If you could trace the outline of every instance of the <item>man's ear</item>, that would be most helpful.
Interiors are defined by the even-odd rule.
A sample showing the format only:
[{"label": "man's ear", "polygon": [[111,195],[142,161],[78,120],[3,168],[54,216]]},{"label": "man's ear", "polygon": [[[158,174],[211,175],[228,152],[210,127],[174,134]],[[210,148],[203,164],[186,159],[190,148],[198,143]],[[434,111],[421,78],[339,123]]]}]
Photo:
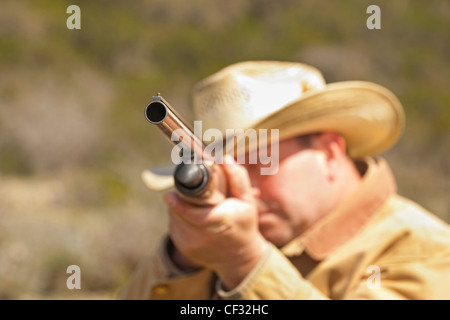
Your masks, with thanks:
[{"label": "man's ear", "polygon": [[335,180],[340,169],[340,165],[341,165],[346,156],[346,142],[344,138],[339,134],[335,132],[324,132],[318,135],[317,135],[314,141],[314,147],[319,149],[323,151],[326,156],[327,165],[328,169],[328,178],[331,180]]},{"label": "man's ear", "polygon": [[314,143],[314,147],[321,149],[326,152],[328,158],[333,157],[339,157],[346,156],[346,142],[344,138],[338,133],[334,132],[322,132],[315,137]]}]

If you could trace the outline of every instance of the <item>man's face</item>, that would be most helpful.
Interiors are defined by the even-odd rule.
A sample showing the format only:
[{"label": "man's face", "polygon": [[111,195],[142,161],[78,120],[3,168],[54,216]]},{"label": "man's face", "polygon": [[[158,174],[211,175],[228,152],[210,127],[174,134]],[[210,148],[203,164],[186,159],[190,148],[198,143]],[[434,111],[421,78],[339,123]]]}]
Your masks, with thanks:
[{"label": "man's face", "polygon": [[273,175],[260,175],[260,164],[252,164],[246,165],[251,181],[259,212],[259,225],[260,231],[267,240],[280,247],[301,234],[315,221],[331,209],[332,201],[331,191],[327,177],[328,167],[326,152],[321,148],[314,147],[314,141],[309,145],[305,145],[298,137],[279,142],[279,168],[277,173]]}]

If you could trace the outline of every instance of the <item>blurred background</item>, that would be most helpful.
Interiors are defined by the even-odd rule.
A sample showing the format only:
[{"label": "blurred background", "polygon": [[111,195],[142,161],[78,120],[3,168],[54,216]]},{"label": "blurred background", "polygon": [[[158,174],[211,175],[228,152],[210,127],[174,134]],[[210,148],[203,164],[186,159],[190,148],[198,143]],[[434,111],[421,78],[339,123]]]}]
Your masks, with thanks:
[{"label": "blurred background", "polygon": [[[154,248],[167,227],[166,215],[160,194],[147,190],[140,178],[141,171],[147,167],[169,161],[172,145],[144,119],[144,107],[158,91],[189,121],[194,121],[190,109],[190,90],[198,80],[232,63],[245,60],[282,60],[304,62],[319,68],[328,82],[347,80],[367,80],[386,86],[396,94],[404,105],[407,119],[405,132],[398,144],[384,155],[390,163],[398,181],[400,194],[413,199],[443,219],[450,222],[450,164],[448,157],[450,142],[450,1],[397,0],[393,1],[243,0],[136,0],[132,1],[2,0],[0,14],[0,299],[113,299],[138,262]],[[66,26],[67,6],[77,4],[81,10],[81,30],[69,30]],[[369,30],[366,26],[367,6],[377,4],[381,10],[381,30]],[[68,265],[78,265],[81,270],[81,290],[69,290],[66,285]]]}]

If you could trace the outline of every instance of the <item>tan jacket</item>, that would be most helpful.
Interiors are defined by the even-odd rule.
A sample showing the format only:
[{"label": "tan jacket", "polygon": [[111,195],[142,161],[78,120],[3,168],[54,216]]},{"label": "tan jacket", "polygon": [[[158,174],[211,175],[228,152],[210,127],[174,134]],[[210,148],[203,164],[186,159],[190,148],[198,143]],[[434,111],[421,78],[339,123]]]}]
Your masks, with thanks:
[{"label": "tan jacket", "polygon": [[267,254],[237,288],[230,292],[224,292],[213,273],[205,269],[187,274],[176,269],[167,258],[164,240],[160,252],[141,264],[128,285],[119,297],[125,299],[326,299],[450,299],[450,229],[448,225],[416,204],[396,194],[395,182],[387,164],[383,159],[367,159],[368,166],[360,188],[330,214],[316,223],[311,229],[281,249],[270,244]]}]

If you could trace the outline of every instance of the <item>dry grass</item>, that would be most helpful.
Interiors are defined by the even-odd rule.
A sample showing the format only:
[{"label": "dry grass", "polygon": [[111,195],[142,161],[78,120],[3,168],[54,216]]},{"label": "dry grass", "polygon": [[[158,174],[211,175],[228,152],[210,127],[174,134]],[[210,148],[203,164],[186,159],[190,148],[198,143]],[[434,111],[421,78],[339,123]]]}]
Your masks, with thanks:
[{"label": "dry grass", "polygon": [[[0,230],[0,297],[4,299],[28,299],[33,298],[48,299],[97,298],[110,299],[125,280],[134,266],[155,244],[155,240],[165,229],[164,216],[161,204],[143,201],[137,202],[134,196],[123,202],[108,206],[99,206],[74,199],[82,188],[81,179],[72,176],[78,172],[71,172],[55,177],[11,178],[3,178],[0,187],[1,219]],[[81,290],[70,290],[66,288],[67,267],[73,264],[81,268]]]}]

